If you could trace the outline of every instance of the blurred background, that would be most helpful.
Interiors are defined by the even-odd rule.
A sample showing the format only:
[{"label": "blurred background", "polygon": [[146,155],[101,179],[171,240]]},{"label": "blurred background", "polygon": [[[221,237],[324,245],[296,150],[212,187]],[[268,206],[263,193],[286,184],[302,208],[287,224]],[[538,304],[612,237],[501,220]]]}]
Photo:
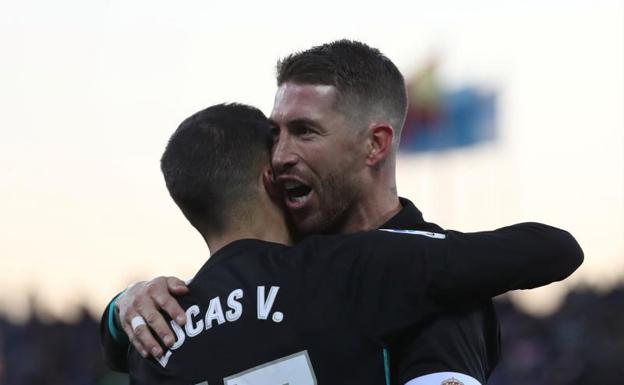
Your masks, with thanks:
[{"label": "blurred background", "polygon": [[399,66],[408,81],[411,103],[398,164],[399,194],[413,200],[428,220],[459,231],[485,230],[527,220],[545,222],[571,231],[585,250],[585,263],[570,279],[545,288],[513,294],[496,299],[503,332],[503,358],[489,384],[619,384],[624,376],[624,11],[624,1],[607,0],[497,1],[320,1],[299,4],[283,1],[248,2],[77,0],[0,1],[0,165],[0,385],[61,384],[127,384],[127,377],[105,370],[99,351],[97,325],[107,301],[131,282],[161,275],[192,276],[208,256],[202,238],[189,226],[167,194],[159,169],[159,159],[169,136],[185,117],[211,104],[232,100],[252,104],[270,114],[275,90],[274,69],[278,57],[340,38],[358,39],[381,50]]}]

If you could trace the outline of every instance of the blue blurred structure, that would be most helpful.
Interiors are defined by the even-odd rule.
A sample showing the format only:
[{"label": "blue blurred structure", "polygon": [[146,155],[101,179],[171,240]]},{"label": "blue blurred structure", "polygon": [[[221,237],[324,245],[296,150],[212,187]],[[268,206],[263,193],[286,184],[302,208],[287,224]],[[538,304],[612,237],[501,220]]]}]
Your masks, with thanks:
[{"label": "blue blurred structure", "polygon": [[485,90],[476,86],[467,86],[453,90],[443,90],[437,80],[435,62],[432,62],[408,81],[408,93],[410,102],[401,140],[400,150],[406,152],[439,151],[470,146],[484,142],[491,141],[496,138],[496,106],[497,96],[495,92]]}]

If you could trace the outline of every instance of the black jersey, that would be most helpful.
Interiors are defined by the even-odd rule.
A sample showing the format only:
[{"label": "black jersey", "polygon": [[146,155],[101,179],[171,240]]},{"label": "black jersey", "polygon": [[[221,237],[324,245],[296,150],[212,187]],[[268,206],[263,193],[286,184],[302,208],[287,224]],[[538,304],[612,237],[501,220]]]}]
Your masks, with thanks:
[{"label": "black jersey", "polygon": [[177,337],[176,344],[158,360],[143,358],[131,348],[127,359],[131,383],[176,385],[215,384],[237,385],[246,384],[383,384],[385,380],[383,348],[393,343],[406,330],[428,324],[429,317],[449,307],[493,296],[512,289],[536,287],[568,276],[582,262],[582,252],[574,239],[565,231],[534,223],[525,223],[489,232],[474,233],[415,231],[402,233],[375,231],[343,236],[313,236],[292,247],[256,240],[238,240],[226,246],[211,257],[189,284],[189,294],[180,298],[180,304],[186,310],[187,322],[183,328],[171,323]]},{"label": "black jersey", "polygon": [[[402,333],[401,338],[397,338],[390,346],[389,364],[386,368],[392,384],[404,384],[412,379],[435,372],[450,371],[466,374],[485,384],[496,365],[500,354],[500,328],[492,301],[488,298],[480,302],[458,303],[438,315],[429,319],[425,322]],[[409,229],[438,232],[443,231],[440,226],[425,221],[422,214],[408,199],[400,198],[403,209],[381,227],[399,229]],[[540,274],[536,269],[535,274]]]}]

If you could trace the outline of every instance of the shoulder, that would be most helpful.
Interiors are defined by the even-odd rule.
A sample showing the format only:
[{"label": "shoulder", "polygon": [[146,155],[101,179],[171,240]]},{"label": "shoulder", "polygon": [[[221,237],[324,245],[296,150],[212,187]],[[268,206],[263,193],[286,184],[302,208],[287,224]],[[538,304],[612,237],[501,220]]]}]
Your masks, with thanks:
[{"label": "shoulder", "polygon": [[377,252],[381,250],[385,252],[394,250],[398,248],[402,249],[423,246],[432,243],[438,243],[442,240],[446,239],[447,235],[444,231],[437,232],[421,230],[403,229],[384,228],[382,229],[371,230],[345,235],[335,235],[331,236],[323,235],[310,236],[303,241],[297,246],[307,251],[313,251],[316,256],[323,256],[334,257],[338,255],[350,255],[367,254]]},{"label": "shoulder", "polygon": [[379,231],[397,234],[402,234],[409,235],[420,236],[437,239],[446,239],[447,236],[445,231],[443,230],[434,231],[413,229],[408,229],[402,228],[398,229],[392,228],[380,228]]}]

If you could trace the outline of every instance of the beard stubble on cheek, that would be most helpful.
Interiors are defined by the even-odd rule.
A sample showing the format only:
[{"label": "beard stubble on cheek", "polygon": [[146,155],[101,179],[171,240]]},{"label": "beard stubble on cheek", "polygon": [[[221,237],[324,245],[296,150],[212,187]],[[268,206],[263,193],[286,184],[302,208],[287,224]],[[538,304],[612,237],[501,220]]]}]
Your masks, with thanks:
[{"label": "beard stubble on cheek", "polygon": [[322,183],[323,185],[322,192],[319,196],[319,202],[320,204],[316,226],[316,232],[321,233],[339,233],[346,222],[350,220],[351,208],[357,203],[360,192],[356,178],[346,170],[333,170],[323,177]]},{"label": "beard stubble on cheek", "polygon": [[313,208],[305,215],[292,215],[292,221],[300,235],[323,234],[329,234],[340,233],[342,226],[348,221],[351,207],[357,200],[359,195],[356,182],[352,174],[345,173],[345,170],[331,170],[323,175],[315,187],[315,194],[317,194],[318,206]]}]

